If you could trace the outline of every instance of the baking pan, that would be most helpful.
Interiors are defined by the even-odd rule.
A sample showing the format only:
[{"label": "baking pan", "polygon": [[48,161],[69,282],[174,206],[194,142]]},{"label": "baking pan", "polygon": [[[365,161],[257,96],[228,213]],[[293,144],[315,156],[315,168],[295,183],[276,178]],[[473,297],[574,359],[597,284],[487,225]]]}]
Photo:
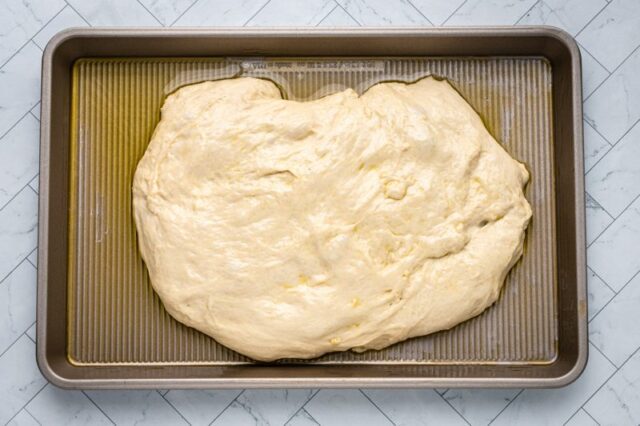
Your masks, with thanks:
[{"label": "baking pan", "polygon": [[[71,388],[320,387],[524,387],[563,386],[579,376],[587,359],[581,87],[579,50],[571,37],[560,30],[548,27],[499,28],[278,30],[274,29],[74,29],[57,34],[46,47],[43,61],[42,96],[37,354],[39,368],[54,385]],[[131,178],[159,119],[159,109],[165,96],[180,85],[241,74],[276,79],[290,99],[309,99],[343,87],[363,88],[380,80],[411,80],[428,74],[447,79],[479,113],[494,136],[516,158],[526,163],[533,177],[525,192],[534,212],[522,258],[508,276],[499,301],[481,315],[450,330],[402,342],[380,351],[332,353],[310,361],[284,360],[274,363],[255,363],[170,318],[153,291],[138,251],[131,211]]]}]

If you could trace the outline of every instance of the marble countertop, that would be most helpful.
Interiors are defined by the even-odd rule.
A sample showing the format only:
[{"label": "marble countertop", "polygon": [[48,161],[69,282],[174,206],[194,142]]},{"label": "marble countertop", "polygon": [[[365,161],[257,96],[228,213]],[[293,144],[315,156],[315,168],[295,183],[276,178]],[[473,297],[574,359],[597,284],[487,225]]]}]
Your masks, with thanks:
[{"label": "marble countertop", "polygon": [[[285,0],[1,0],[0,5],[0,425],[71,424],[285,424],[296,425],[461,424],[507,424],[640,425],[640,247],[640,77],[640,0],[627,0]],[[305,390],[185,391],[181,390],[101,391],[65,391],[52,386],[40,375],[35,363],[35,320],[40,62],[43,48],[51,36],[64,28],[82,26],[225,26],[281,26],[490,25],[546,24],[562,27],[576,38],[582,51],[584,87],[584,112],[587,216],[590,356],[585,372],[576,382],[562,389],[494,390]]]}]

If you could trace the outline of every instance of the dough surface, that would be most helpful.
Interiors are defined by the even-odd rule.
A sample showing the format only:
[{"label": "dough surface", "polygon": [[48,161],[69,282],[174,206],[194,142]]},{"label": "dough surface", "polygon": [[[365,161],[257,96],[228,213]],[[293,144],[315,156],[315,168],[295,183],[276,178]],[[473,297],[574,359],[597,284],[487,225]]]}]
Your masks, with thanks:
[{"label": "dough surface", "polygon": [[522,191],[529,177],[525,166],[511,158],[487,131],[478,115],[448,83],[427,77],[413,84],[381,82],[360,96],[351,89],[309,102],[284,101],[277,86],[268,80],[239,78],[186,86],[168,97],[162,107],[162,118],[136,171],[133,184],[133,203],[139,246],[153,285],[168,312],[179,321],[203,332],[230,348],[255,359],[312,358],[333,351],[379,349],[408,338],[447,329],[482,312],[497,299],[506,274],[521,255],[525,231],[532,213]]}]

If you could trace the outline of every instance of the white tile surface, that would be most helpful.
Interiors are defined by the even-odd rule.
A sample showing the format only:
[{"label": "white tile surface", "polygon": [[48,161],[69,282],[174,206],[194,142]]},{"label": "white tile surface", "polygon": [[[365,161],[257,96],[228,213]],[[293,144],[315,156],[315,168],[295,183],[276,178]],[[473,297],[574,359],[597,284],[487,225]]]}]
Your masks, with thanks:
[{"label": "white tile surface", "polygon": [[585,119],[607,139],[610,143],[615,144],[636,122],[640,117],[640,81],[635,74],[640,66],[640,49],[635,51],[629,59],[622,64],[584,103],[584,109]]},{"label": "white tile surface", "polygon": [[70,6],[66,6],[63,10],[35,35],[33,40],[40,48],[44,49],[51,38],[57,33],[65,29],[72,27],[84,27],[88,26],[87,22]]},{"label": "white tile surface", "polygon": [[36,323],[34,322],[29,328],[28,330],[27,328],[26,335],[34,342],[36,342]]},{"label": "white tile surface", "polygon": [[353,389],[343,389],[339,390],[323,389],[304,407],[314,419],[322,425],[334,425],[343,424],[352,426],[381,425],[391,425],[392,423],[363,395],[361,391]]},{"label": "white tile surface", "polygon": [[468,0],[453,15],[446,23],[446,25],[511,25],[516,23],[536,2],[536,0]]},{"label": "white tile surface", "polygon": [[28,1],[14,0],[5,0],[0,3],[0,67],[27,42],[51,19],[63,8],[65,4],[63,0],[32,0]]},{"label": "white tile surface", "polygon": [[365,392],[378,407],[396,424],[410,424],[412,423],[426,425],[464,425],[465,421],[450,407],[438,393],[431,389],[421,389],[419,390],[366,390]]},{"label": "white tile surface", "polygon": [[39,426],[39,424],[27,410],[23,408],[6,426]]},{"label": "white tile surface", "polygon": [[581,56],[582,72],[583,94],[583,98],[586,99],[610,74],[588,51],[580,46]]},{"label": "white tile surface", "polygon": [[588,318],[590,322],[605,306],[616,294],[613,290],[608,287],[590,268],[587,269],[588,291]]},{"label": "white tile surface", "polygon": [[61,389],[49,384],[27,405],[27,409],[31,415],[43,425],[63,425],[68,426],[99,425],[111,425],[112,423],[82,392],[73,390],[73,391]]},{"label": "white tile surface", "polygon": [[249,26],[293,26],[297,25],[316,26],[335,8],[336,4],[333,0],[309,0],[302,2],[296,2],[292,3],[288,0],[271,0],[268,4],[255,15],[247,24]]},{"label": "white tile surface", "polygon": [[450,389],[444,396],[447,401],[468,421],[473,425],[484,425],[488,424],[517,396],[520,391],[519,389]]},{"label": "white tile surface", "polygon": [[640,273],[623,289],[613,299],[590,323],[589,334],[590,341],[614,363],[620,367],[640,345],[640,309]]},{"label": "white tile surface", "polygon": [[37,194],[39,190],[39,176],[37,175],[29,182],[29,185]]},{"label": "white tile surface", "polygon": [[289,426],[315,426],[319,425],[307,411],[302,408],[297,414],[292,417],[290,421],[285,425]]},{"label": "white tile surface", "polygon": [[598,423],[594,419],[589,416],[590,415],[581,408],[564,426],[598,426]]},{"label": "white tile surface", "polygon": [[188,424],[162,397],[157,391],[153,390],[125,391],[116,391],[108,390],[106,391],[86,391],[87,396],[101,408],[107,416],[117,424],[122,425],[147,425],[151,426],[172,425],[186,425]]},{"label": "white tile surface", "polygon": [[434,25],[441,25],[452,15],[454,11],[464,3],[464,0],[412,0],[413,5],[422,12],[422,14],[428,18]]},{"label": "white tile surface", "polygon": [[34,43],[29,42],[10,60],[0,70],[0,103],[2,107],[0,115],[0,137],[6,134],[11,127],[15,125],[20,118],[39,102],[40,94],[40,67],[42,52]]},{"label": "white tile surface", "polygon": [[190,7],[197,1],[195,0],[139,0],[163,25],[171,25],[176,20]]},{"label": "white tile surface", "polygon": [[267,0],[200,0],[175,22],[174,26],[242,26],[267,3]]},{"label": "white tile surface", "polygon": [[637,0],[613,0],[579,35],[577,39],[601,63],[611,72],[640,44],[640,6]]},{"label": "white tile surface", "polygon": [[588,265],[615,291],[619,291],[640,269],[640,198],[639,198],[607,228],[587,250]]},{"label": "white tile surface", "polygon": [[591,244],[613,221],[613,219],[588,193],[585,194],[586,216],[586,223],[587,245]]},{"label": "white tile surface", "polygon": [[26,114],[0,141],[0,209],[38,174],[39,146],[39,122],[30,114]]},{"label": "white tile surface", "polygon": [[586,174],[586,184],[592,197],[615,217],[619,216],[624,210],[640,193],[640,167],[636,167],[640,157],[640,121],[622,139],[619,143],[615,145],[607,155]]},{"label": "white tile surface", "polygon": [[0,283],[0,353],[2,353],[23,333],[31,326],[35,320],[36,284],[36,270],[29,262],[23,261],[4,281]]},{"label": "white tile surface", "polygon": [[637,424],[640,417],[640,351],[637,351],[633,357],[597,392],[585,406],[589,414],[602,425],[632,425]]},{"label": "white tile surface", "polygon": [[295,389],[289,390],[247,390],[241,395],[215,420],[214,425],[242,424],[257,424],[274,425],[283,424],[295,414],[308,400],[313,394],[313,390]]},{"label": "white tile surface", "polygon": [[208,425],[236,398],[241,391],[233,390],[171,390],[164,396],[185,418],[191,425]]},{"label": "white tile surface", "polygon": [[29,254],[27,258],[28,261],[31,262],[37,269],[37,248]]},{"label": "white tile surface", "polygon": [[45,386],[46,381],[41,375],[35,363],[35,345],[27,336],[21,336],[0,358],[0,424],[5,424],[16,414],[20,411],[25,404]]},{"label": "white tile surface", "polygon": [[40,102],[38,102],[30,111],[33,116],[39,121],[40,119]]},{"label": "white tile surface", "polygon": [[552,389],[528,389],[518,396],[491,425],[549,425],[562,424],[568,420],[579,406],[585,402],[611,375],[615,371],[615,367],[601,354],[591,347],[587,366],[583,374],[573,383],[564,388]]},{"label": "white tile surface", "polygon": [[155,17],[148,12],[139,2],[128,0],[68,0],[68,3],[93,26],[124,26],[128,25],[143,26],[159,26],[160,24]]},{"label": "white tile surface", "polygon": [[584,162],[585,171],[589,171],[611,148],[611,146],[587,121],[583,121],[584,137]]},{"label": "white tile surface", "polygon": [[365,26],[398,25],[430,25],[427,19],[417,12],[414,6],[407,0],[370,0],[366,1],[360,0],[335,0],[355,19],[361,24]]},{"label": "white tile surface", "polygon": [[346,26],[350,27],[359,25],[343,8],[338,6],[339,7],[334,8],[332,12],[319,23],[319,26],[328,26],[341,27]]},{"label": "white tile surface", "polygon": [[29,188],[25,188],[7,205],[0,212],[0,280],[4,279],[36,246],[37,234],[37,197],[33,191]]},{"label": "white tile surface", "polygon": [[519,24],[532,25],[549,25],[561,28],[575,36],[607,3],[605,0],[541,0],[528,12],[524,16],[519,22]]},{"label": "white tile surface", "polygon": [[[634,149],[635,132],[620,140],[640,118],[640,86],[637,75],[640,63],[638,24],[637,0],[614,0],[599,16],[597,9],[605,3],[599,0],[340,0],[363,25],[417,25],[442,24],[449,16],[454,15],[446,24],[505,24],[541,22],[559,25],[574,34],[586,25],[578,37],[581,42],[586,119],[590,124],[585,127],[586,165],[600,167],[618,184],[612,191],[587,182],[587,190],[608,207],[628,200],[637,190],[636,179],[640,165]],[[219,415],[216,424],[290,424],[295,425],[334,424],[390,424],[382,412],[397,424],[483,424],[507,402],[501,391],[452,391],[443,394],[468,419],[464,420],[439,394],[431,390],[367,391],[378,407],[357,391],[324,391],[305,405],[312,392],[303,390],[248,391],[230,405],[234,391],[172,391],[166,394],[142,391],[137,393],[106,393],[100,409],[82,393],[48,387],[28,405],[43,424],[110,424],[101,409],[113,411],[116,423],[129,424],[140,418],[147,423],[185,423],[174,415],[178,411],[193,424],[204,424]],[[7,0],[0,3],[0,58],[15,56],[0,69],[0,138],[28,114],[39,117],[39,78],[41,49],[57,30],[90,22],[95,25],[168,25],[177,19],[177,25],[243,25],[249,20],[254,25],[280,24],[295,25],[354,26],[359,23],[335,3],[313,0],[306,2],[275,0],[169,0],[69,0],[74,8],[59,0]],[[597,395],[586,405],[591,411],[603,413],[599,419],[602,424],[640,424],[637,382],[638,360],[630,354],[640,346],[634,331],[626,329],[638,321],[636,311],[621,302],[623,297],[636,301],[635,284],[616,295],[607,285],[618,291],[640,268],[640,214],[636,206],[619,213],[616,223],[595,200],[587,196],[587,230],[590,265],[606,282],[589,273],[589,314],[593,330],[613,328],[606,339],[593,339],[623,368],[607,384],[603,383],[613,368],[593,346],[587,373],[568,389],[527,391],[500,413],[495,423],[552,424],[595,424],[580,406],[603,384]],[[35,324],[27,324],[33,317],[33,299],[12,291],[0,294],[0,339],[12,345],[0,358],[0,425],[8,412],[14,417],[11,424],[35,424],[24,404],[45,385],[34,361]],[[22,270],[14,268],[27,259],[35,263],[35,227],[37,178],[0,211],[0,271],[14,279]],[[13,188],[24,179],[14,171],[31,170],[21,157],[26,151],[3,153],[0,139],[0,188]],[[332,404],[330,394],[346,395],[349,401]],[[607,144],[620,143],[620,153],[607,152]],[[23,149],[28,138],[19,136],[15,146]],[[326,421],[319,422],[305,407]],[[10,326],[4,325],[11,312]]]}]

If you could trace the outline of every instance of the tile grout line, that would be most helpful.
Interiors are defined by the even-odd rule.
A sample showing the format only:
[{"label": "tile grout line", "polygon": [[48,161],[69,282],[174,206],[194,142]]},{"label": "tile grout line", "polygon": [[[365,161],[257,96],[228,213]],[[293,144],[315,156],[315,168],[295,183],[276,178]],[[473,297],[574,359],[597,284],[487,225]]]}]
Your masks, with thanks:
[{"label": "tile grout line", "polygon": [[415,6],[411,0],[407,0],[407,3],[421,16],[428,22],[431,26],[436,27],[436,26],[426,15],[422,13],[422,11]]},{"label": "tile grout line", "polygon": [[580,410],[583,410],[585,413],[587,415],[599,426],[601,425],[598,421],[594,419],[592,415],[583,407],[581,407]]},{"label": "tile grout line", "polygon": [[[63,12],[67,5],[66,0],[64,2],[65,5],[64,5],[54,16],[41,26],[39,30],[33,35],[25,45],[30,41],[34,41],[34,43],[42,52],[42,50],[33,39],[39,34],[41,33],[44,28]],[[21,50],[24,46],[23,46],[19,49]]]},{"label": "tile grout line", "polygon": [[33,106],[30,109],[21,116],[12,124],[10,128],[5,131],[1,136],[0,134],[0,141],[18,125],[30,112]]},{"label": "tile grout line", "polygon": [[40,119],[39,118],[35,116],[31,110],[30,109],[28,113],[35,119],[40,123]]},{"label": "tile grout line", "polygon": [[24,336],[25,337],[29,340],[32,341],[32,339],[27,335],[26,334],[27,330],[32,326],[30,324],[29,328],[28,328],[15,338],[13,342],[3,351],[0,354],[0,358],[1,358],[17,343],[20,338]]},{"label": "tile grout line", "polygon": [[26,337],[27,337],[35,344],[37,344],[36,339],[31,338],[27,333],[28,330],[35,325],[36,325],[37,321],[34,321],[27,329],[24,333],[25,333]]},{"label": "tile grout line", "polygon": [[267,0],[251,17],[242,24],[243,27],[246,27],[249,23],[253,19],[269,4],[271,0]]},{"label": "tile grout line", "polygon": [[523,393],[525,389],[521,389],[514,397],[511,401],[508,402],[505,406],[488,424],[489,425],[491,425],[507,408]]},{"label": "tile grout line", "polygon": [[[39,194],[30,184],[31,180],[27,185],[30,190],[34,192],[33,193],[37,196],[39,196]],[[39,223],[38,224],[39,226]]]},{"label": "tile grout line", "polygon": [[605,284],[607,288],[608,288],[616,295],[619,293],[617,292],[600,276],[588,265],[587,266],[588,270],[590,271]]},{"label": "tile grout line", "polygon": [[363,390],[359,388],[358,391],[376,408],[392,425],[396,426],[396,423],[390,418],[388,416]]},{"label": "tile grout line", "polygon": [[[618,217],[617,217],[600,232],[594,239],[591,243],[587,245],[587,249],[589,249],[593,244],[597,242],[597,241],[617,220],[618,219],[626,212],[633,203],[640,198],[640,194],[638,194],[624,209],[620,214]],[[596,272],[595,269],[594,272]]]},{"label": "tile grout line", "polygon": [[[605,70],[609,77],[612,73],[592,54],[590,53],[588,49],[576,40],[576,42],[581,49],[587,54],[599,65]],[[593,91],[588,95],[589,97],[593,92]]]},{"label": "tile grout line", "polygon": [[23,263],[26,261],[28,261],[27,257],[26,257],[19,261],[18,264],[9,272],[8,272],[6,276],[1,279],[0,280],[0,285],[2,285],[7,278]]},{"label": "tile grout line", "polygon": [[356,22],[358,26],[362,26],[362,23],[351,14],[343,5],[336,0],[335,0],[339,7],[352,19]]},{"label": "tile grout line", "polygon": [[[577,39],[577,37],[595,20],[609,5],[610,4],[606,1],[605,0],[605,5],[575,34],[574,39]],[[602,65],[608,72],[608,70],[603,64],[599,64]],[[589,53],[595,60],[595,56],[591,55],[590,51]]]},{"label": "tile grout line", "polygon": [[297,412],[303,412],[310,418],[319,426],[321,426],[319,421],[313,417],[304,407]]},{"label": "tile grout line", "polygon": [[[589,196],[596,204],[598,208],[602,209],[612,221],[615,221],[616,218],[601,205],[587,190],[584,190],[585,194]],[[585,208],[586,210],[586,205]]]},{"label": "tile grout line", "polygon": [[[50,384],[48,383],[50,382],[46,381],[42,388],[37,391],[19,410],[8,420],[6,424],[8,425],[23,409],[28,411],[27,406]],[[32,415],[32,417],[36,418],[30,413],[31,412],[28,413]],[[38,419],[35,420],[39,423]]]},{"label": "tile grout line", "polygon": [[0,207],[0,212],[6,208],[18,195],[24,191],[31,181],[35,178],[36,174],[30,178],[29,182],[22,187],[6,202],[1,206]]},{"label": "tile grout line", "polygon": [[[600,161],[601,160],[613,149],[613,147],[610,142],[594,129],[598,135],[600,135],[605,141],[609,146],[608,147],[600,159],[598,159],[592,166],[585,170],[584,174],[585,178],[586,176]],[[608,212],[607,213],[608,215],[612,217]]]},{"label": "tile grout line", "polygon": [[175,25],[179,19],[183,17],[187,12],[197,4],[200,0],[195,0],[191,5],[186,8],[183,12],[168,25],[170,27]]},{"label": "tile grout line", "polygon": [[209,424],[209,426],[213,425],[213,424],[233,403],[237,401],[237,400],[246,390],[247,389],[242,389],[233,399],[232,401],[227,404],[224,409],[213,418]]},{"label": "tile grout line", "polygon": [[[461,414],[444,396],[444,392],[442,395],[438,393],[435,389],[432,389],[451,409],[455,412],[470,426],[472,426],[471,422],[470,422]],[[451,389],[447,389],[447,393],[449,390]]]},{"label": "tile grout line", "polygon": [[[44,53],[44,49],[37,44],[34,40],[30,40],[33,44],[40,52]],[[34,107],[40,103],[40,98],[37,103],[31,108],[30,109],[29,111],[30,113],[33,108]]]},{"label": "tile grout line", "polygon": [[[318,22],[314,24],[311,21],[303,25],[310,28],[314,28],[319,27],[322,22],[326,19],[338,8],[338,4],[336,0],[326,0],[322,7],[324,7],[324,4],[328,5],[331,3],[335,4],[334,5],[328,13],[321,18]],[[316,16],[315,13],[312,17],[312,18]]]},{"label": "tile grout line", "polygon": [[[616,220],[617,218],[612,215],[598,200],[585,189],[585,195],[588,195],[597,205],[597,207],[604,211],[607,215],[612,221],[612,222]],[[585,205],[585,212],[586,214],[586,209],[587,207],[585,203]],[[595,242],[595,238],[593,242],[591,243]]]},{"label": "tile grout line", "polygon": [[[612,143],[597,130],[594,126],[589,123],[592,128],[602,137],[614,148],[617,144],[621,142],[621,140],[625,138],[630,131],[640,122],[640,118],[638,118],[635,122],[631,124],[627,130],[613,143]],[[594,166],[602,160],[610,151],[609,149],[593,166]]]},{"label": "tile grout line", "polygon": [[86,390],[81,390],[80,392],[104,415],[113,425],[117,425],[117,423],[111,419],[103,409],[84,391]]},{"label": "tile grout line", "polygon": [[25,407],[20,411],[24,410],[38,425],[42,425],[42,423],[31,414],[31,412]]},{"label": "tile grout line", "polygon": [[[612,147],[616,144],[614,143],[613,143],[598,130],[596,126],[589,121],[583,114],[583,122],[587,123],[597,134],[601,137]],[[598,163],[599,161],[598,159],[594,165]],[[593,166],[589,169],[593,168]],[[584,101],[583,104],[584,106]]]},{"label": "tile grout line", "polygon": [[464,0],[446,19],[438,26],[443,26],[466,4],[468,0]]},{"label": "tile grout line", "polygon": [[166,399],[164,395],[156,389],[155,392],[159,394],[162,399],[182,418],[188,425],[192,425],[176,407],[167,399]]},{"label": "tile grout line", "polygon": [[[595,87],[590,95],[583,99],[583,104],[591,98],[605,82],[609,80],[622,65],[640,48],[640,44],[639,44],[618,64],[602,82]],[[595,60],[595,56],[591,55]],[[609,71],[606,67],[604,68]],[[584,112],[583,115],[584,117]]]},{"label": "tile grout line", "polygon": [[74,6],[70,4],[67,0],[65,0],[65,3],[79,16],[80,16],[83,21],[90,27],[92,27],[91,23],[81,14],[76,10]]},{"label": "tile grout line", "polygon": [[[594,317],[592,320],[593,321],[612,301],[616,298],[617,294],[621,293],[638,274],[640,274],[640,270],[638,270],[620,289],[618,293],[608,301]],[[616,365],[615,363],[612,364]]]},{"label": "tile grout line", "polygon": [[[35,37],[50,23],[64,10],[66,6],[63,6],[57,13],[40,27],[40,29],[29,38],[24,44],[19,47],[17,51],[12,54],[5,62],[0,65],[0,69],[4,68],[5,65],[9,62],[24,48],[31,42],[32,42]],[[41,50],[42,50],[38,45],[34,42],[35,45]]]},{"label": "tile grout line", "polygon": [[[320,391],[320,389],[316,389],[312,394],[299,408],[299,409],[284,422],[283,421],[283,425],[287,425],[302,409],[303,411],[305,407]],[[310,413],[308,414],[313,418]]]},{"label": "tile grout line", "polygon": [[538,5],[542,5],[543,3],[543,1],[541,0],[537,0],[539,1],[534,2],[532,6],[513,24],[514,26],[519,25],[521,20],[525,17]]},{"label": "tile grout line", "polygon": [[589,341],[588,343],[592,345],[594,349],[604,357],[614,368],[617,371],[619,368],[616,364],[605,355],[594,343]]},{"label": "tile grout line", "polygon": [[136,0],[137,3],[141,6],[159,23],[161,27],[165,27],[165,25],[144,5],[140,0]]},{"label": "tile grout line", "polygon": [[[606,143],[610,146],[613,146],[610,141],[609,141],[599,132],[597,130],[590,122],[583,117],[582,122],[583,120],[583,125],[585,125],[592,129],[593,130],[600,136],[601,136]],[[585,174],[587,173],[586,171]]]},{"label": "tile grout line", "polygon": [[625,361],[620,367],[616,367],[616,369],[590,396],[581,406],[580,408],[584,410],[592,419],[593,417],[585,407],[585,406],[611,379],[614,375],[618,373],[618,371],[622,369],[627,362],[640,351],[640,345]]},{"label": "tile grout line", "polygon": [[335,4],[333,8],[314,26],[317,27],[321,25],[337,8],[338,10],[339,5],[333,0]]},{"label": "tile grout line", "polygon": [[566,426],[577,414],[581,409],[582,408],[578,408],[571,416],[568,420],[563,423],[563,426]]}]

